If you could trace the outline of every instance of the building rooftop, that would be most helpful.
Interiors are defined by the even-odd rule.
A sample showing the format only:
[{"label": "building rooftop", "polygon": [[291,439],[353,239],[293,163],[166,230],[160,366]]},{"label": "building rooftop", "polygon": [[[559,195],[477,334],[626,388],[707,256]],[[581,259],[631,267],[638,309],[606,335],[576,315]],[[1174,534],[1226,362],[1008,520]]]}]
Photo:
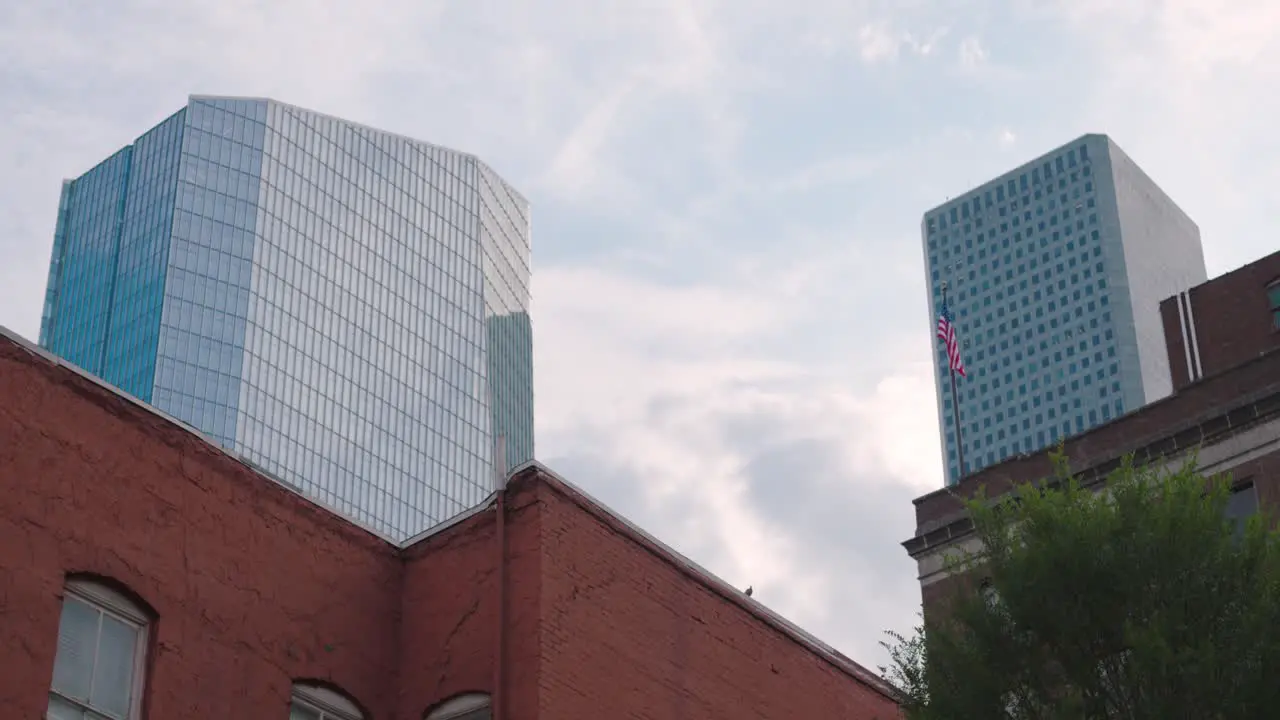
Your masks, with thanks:
[{"label": "building rooftop", "polygon": [[[12,364],[23,364],[65,386],[90,403],[110,407],[113,415],[170,444],[198,442],[201,454],[221,456],[245,468],[267,485],[282,489],[322,518],[324,526],[337,535],[353,536],[360,545],[381,547],[384,551],[399,555],[419,552],[434,538],[493,507],[497,493],[478,506],[403,542],[396,542],[340,514],[316,500],[300,494],[295,487],[265,472],[245,459],[223,449],[194,428],[45,351],[10,330],[0,327],[0,368]],[[829,665],[885,697],[896,700],[896,691],[883,679],[679,553],[540,463],[531,462],[514,469],[505,480],[508,488],[540,485],[560,496],[697,583],[727,603],[732,604]]]},{"label": "building rooftop", "polygon": [[[1213,328],[1225,328],[1226,335],[1216,338],[1211,352],[1224,354],[1213,362],[1215,371],[1179,387],[1176,392],[1065,440],[1063,448],[1072,470],[1087,484],[1099,483],[1131,453],[1140,464],[1160,461],[1209,448],[1242,431],[1280,418],[1280,346],[1276,345],[1266,311],[1265,279],[1280,274],[1280,253],[1263,259],[1191,289],[1193,300],[1200,289],[1222,287],[1221,298],[1199,322]],[[1024,483],[1036,483],[1053,478],[1050,455],[1057,449],[1052,447],[1017,455],[966,476],[955,486],[939,489],[916,499],[917,532],[903,544],[912,555],[949,543],[973,529],[963,505],[980,494],[993,499]],[[1183,355],[1182,338],[1170,332],[1171,317],[1177,319],[1172,297],[1162,303],[1166,317],[1166,341],[1171,359]],[[1241,313],[1239,302],[1247,302],[1256,313]],[[1251,326],[1242,331],[1236,320],[1250,320]],[[1212,471],[1212,464],[1206,465],[1202,454],[1202,469]],[[1233,353],[1224,352],[1239,344]],[[1178,368],[1185,376],[1185,365]]]},{"label": "building rooftop", "polygon": [[501,175],[475,153],[456,149],[404,135],[341,117],[266,97],[218,95],[191,94],[188,102],[206,102],[215,103],[219,101],[246,102],[258,102],[271,104],[290,110],[332,120],[363,131],[406,142],[423,147],[445,152],[471,160],[493,171],[512,194],[516,195],[522,202],[529,202],[526,197],[503,179]]},{"label": "building rooftop", "polygon": [[1162,301],[1159,305],[1173,388],[1177,391],[1206,377],[1215,375],[1272,350],[1280,349],[1280,308],[1274,299],[1280,279],[1280,252],[1276,252],[1199,284]]},{"label": "building rooftop", "polygon": [[[1275,310],[1268,292],[1280,276],[1280,254],[1274,254],[1161,301],[1163,335],[1175,382],[1174,393],[1065,440],[1061,446],[1074,480],[1087,489],[1102,490],[1112,474],[1131,458],[1134,465],[1160,471],[1191,462],[1202,475],[1230,480],[1230,512],[1238,518],[1280,503],[1280,343],[1277,339]],[[951,564],[957,556],[980,552],[982,543],[966,506],[973,501],[995,502],[1021,486],[1048,487],[1059,482],[1049,448],[1008,458],[961,479],[958,484],[915,499],[916,533],[902,544],[917,566],[926,617],[942,608],[956,592],[967,592],[976,576]],[[1188,376],[1188,366],[1194,364],[1196,372]]]},{"label": "building rooftop", "polygon": [[922,215],[922,223],[931,215],[946,209],[959,202],[967,200],[987,189],[991,189],[1010,180],[1016,179],[1020,173],[1026,172],[1034,166],[1039,166],[1077,145],[1090,141],[1115,144],[1105,133],[1087,133],[1027,160],[1014,167],[957,194],[951,196],[945,201],[926,210]]}]

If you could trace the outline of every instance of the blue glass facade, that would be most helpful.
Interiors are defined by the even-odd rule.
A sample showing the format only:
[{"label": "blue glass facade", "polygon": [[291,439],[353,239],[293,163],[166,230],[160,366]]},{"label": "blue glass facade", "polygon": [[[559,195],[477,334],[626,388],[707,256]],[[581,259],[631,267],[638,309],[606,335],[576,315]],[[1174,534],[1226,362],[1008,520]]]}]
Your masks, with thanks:
[{"label": "blue glass facade", "polygon": [[[934,326],[945,282],[969,378],[958,380],[961,429],[966,474],[1018,454],[1033,452],[1105,422],[1170,392],[1170,382],[1158,309],[1158,300],[1203,281],[1206,275],[1197,227],[1106,136],[1088,135],[926,213],[922,229],[930,295],[930,329]],[[939,341],[935,346],[934,364],[947,484],[956,483],[961,474],[946,352]]]},{"label": "blue glass facade", "polygon": [[121,231],[122,216],[133,148],[125,148],[108,158],[76,181],[64,184],[55,234],[55,249],[41,332],[42,344],[53,352],[75,364],[104,377],[104,355],[110,321],[117,255]]},{"label": "blue glass facade", "polygon": [[[532,343],[529,319],[530,238],[528,202],[475,157],[268,100],[193,97],[187,107],[120,154],[149,163],[133,184],[100,166],[64,188],[41,336],[45,347],[116,384],[133,383],[134,392],[309,495],[396,540],[411,536],[481,501],[492,491],[497,471],[533,458]],[[116,235],[91,231],[113,197],[123,208],[113,219]],[[86,257],[89,251],[126,258],[119,272],[103,272]],[[152,137],[168,140],[165,153],[145,145]],[[76,205],[82,182],[94,205]]]},{"label": "blue glass facade", "polygon": [[96,374],[141,399],[151,401],[174,201],[186,113],[183,109],[81,177],[63,184],[41,330],[41,344],[56,354]]},{"label": "blue glass facade", "polygon": [[224,446],[241,452],[237,439],[242,368],[256,232],[265,125],[265,102],[233,99],[194,99],[186,110],[186,126],[181,149],[181,165],[171,206],[172,223],[162,316],[155,358],[154,404],[206,433]]},{"label": "blue glass facade", "polygon": [[131,168],[120,222],[109,326],[102,371],[105,378],[128,392],[145,400],[151,401],[161,324],[179,167],[182,162],[186,111],[182,110],[137,140],[131,148]]}]

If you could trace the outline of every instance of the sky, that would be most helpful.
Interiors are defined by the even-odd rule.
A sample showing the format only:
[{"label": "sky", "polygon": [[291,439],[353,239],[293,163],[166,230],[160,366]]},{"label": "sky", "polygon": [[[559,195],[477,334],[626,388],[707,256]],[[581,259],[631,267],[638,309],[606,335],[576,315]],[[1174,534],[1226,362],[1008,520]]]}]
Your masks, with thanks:
[{"label": "sky", "polygon": [[1086,132],[1108,133],[1200,225],[1210,277],[1276,250],[1271,223],[1280,181],[1280,4],[1272,0],[545,0],[213,0],[0,1],[0,325],[36,339],[61,179],[80,174],[186,103],[188,94],[262,96],[477,154],[525,194],[533,205],[535,390],[538,459],[710,570],[872,669],[886,660],[878,645],[886,629],[905,631],[917,621],[920,598],[915,565],[899,544],[914,533],[913,498],[942,486],[920,229],[922,212]]}]

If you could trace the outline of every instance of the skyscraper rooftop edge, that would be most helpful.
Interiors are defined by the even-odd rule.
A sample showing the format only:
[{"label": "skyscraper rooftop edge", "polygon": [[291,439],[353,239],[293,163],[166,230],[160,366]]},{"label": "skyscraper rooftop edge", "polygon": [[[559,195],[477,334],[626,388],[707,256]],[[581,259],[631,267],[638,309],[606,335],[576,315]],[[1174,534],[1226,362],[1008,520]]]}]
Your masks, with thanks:
[{"label": "skyscraper rooftop edge", "polygon": [[1109,145],[1110,150],[1128,163],[1131,171],[1144,180],[1165,200],[1183,216],[1181,217],[1199,230],[1199,227],[1190,214],[1177,203],[1168,192],[1147,173],[1143,166],[1139,164],[1114,140],[1110,140]]},{"label": "skyscraper rooftop edge", "polygon": [[189,102],[210,101],[219,101],[264,102],[277,105],[283,108],[300,111],[328,119],[334,120],[358,129],[432,148],[446,151],[472,159],[480,160],[475,154],[390,131],[321,111],[269,97],[204,94],[193,94],[188,97]]},{"label": "skyscraper rooftop edge", "polygon": [[[444,151],[472,160],[483,166],[502,178],[502,173],[487,162],[476,153],[458,149],[391,131],[322,111],[264,96],[249,96],[210,94],[190,94],[187,102],[210,101],[219,101],[262,102],[336,121],[354,128],[428,148]],[[529,202],[527,197],[503,178],[507,190],[516,195],[525,203]]]},{"label": "skyscraper rooftop edge", "polygon": [[[63,184],[72,183],[80,177],[87,175],[100,168],[108,164],[122,154],[128,151],[142,136],[139,136],[119,148],[83,172],[79,175],[72,177],[65,177],[61,180]],[[158,124],[163,124],[163,120]]]},{"label": "skyscraper rooftop edge", "polygon": [[1114,140],[1107,133],[1085,133],[1023,162],[1011,169],[986,181],[954,195],[950,196],[948,200],[931,207],[921,214],[922,224],[928,216],[974,194],[1008,181],[1010,177],[1015,176],[1032,166],[1045,161],[1079,143],[1090,140],[1100,140],[1118,148]]}]

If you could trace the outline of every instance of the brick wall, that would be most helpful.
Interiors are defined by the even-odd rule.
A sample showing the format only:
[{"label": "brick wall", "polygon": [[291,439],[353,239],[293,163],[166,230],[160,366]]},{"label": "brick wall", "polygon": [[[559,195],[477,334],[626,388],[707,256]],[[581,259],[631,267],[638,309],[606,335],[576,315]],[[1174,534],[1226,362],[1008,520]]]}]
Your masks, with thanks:
[{"label": "brick wall", "polygon": [[[1236,408],[1243,408],[1234,421],[1245,422],[1255,420],[1258,412],[1273,413],[1280,408],[1280,351],[1274,351],[1243,364],[1231,371],[1207,378],[1174,395],[1141,408],[1068,440],[1065,449],[1074,471],[1108,462],[1148,445],[1169,452],[1199,445],[1209,433],[1227,429],[1222,424],[1231,422],[1228,412]],[[1016,457],[970,475],[955,487],[934,492],[915,500],[918,534],[931,532],[963,509],[963,499],[974,497],[983,489],[988,497],[995,497],[1022,483],[1038,480],[1052,475],[1048,450],[1022,457]]]},{"label": "brick wall", "polygon": [[[1191,452],[1213,465],[1209,472],[1219,472],[1224,467],[1236,481],[1253,480],[1260,506],[1280,517],[1280,443],[1275,426],[1280,415],[1280,350],[1272,351],[1184,388],[1181,392],[1066,441],[1065,450],[1073,471],[1084,484],[1099,483],[1130,453],[1140,465]],[[989,498],[999,497],[1022,483],[1039,481],[1053,475],[1048,451],[1000,463],[965,479],[959,486],[916,499],[917,531],[904,545],[920,567],[923,603],[926,614],[934,614],[944,600],[973,579],[950,575],[943,567],[941,556],[973,543],[972,528],[962,504],[982,491]]]},{"label": "brick wall", "polygon": [[1275,520],[1280,521],[1280,449],[1244,462],[1230,470],[1230,475],[1233,481],[1238,483],[1251,481],[1256,489],[1259,508],[1274,516]]},{"label": "brick wall", "polygon": [[400,671],[405,680],[398,705],[400,718],[421,718],[424,709],[441,700],[462,692],[489,691],[492,679],[492,653],[495,637],[496,604],[495,543],[488,511],[416,545],[406,554],[404,588],[401,604],[403,620]]},{"label": "brick wall", "polygon": [[[1226,473],[1234,484],[1252,482],[1256,490],[1259,507],[1271,516],[1275,522],[1280,523],[1280,449],[1263,450],[1260,456],[1254,457],[1231,467]],[[945,599],[959,590],[973,588],[979,579],[975,573],[948,574],[922,586],[922,603],[926,614],[932,614]]]},{"label": "brick wall", "polygon": [[[68,573],[90,572],[118,582],[156,611],[146,674],[144,717],[155,719],[285,719],[293,680],[318,678],[345,690],[376,720],[418,720],[428,708],[460,692],[491,691],[497,626],[498,568],[495,509],[489,506],[401,551],[254,472],[158,415],[7,340],[0,340],[0,618],[0,718],[42,718],[51,681],[64,579]],[[652,720],[821,717],[845,720],[886,720],[900,716],[876,677],[846,661],[820,653],[785,631],[758,605],[691,568],[559,480],[533,468],[514,479],[507,499],[505,641],[507,720],[646,717]]]},{"label": "brick wall", "polygon": [[285,718],[293,677],[330,679],[357,697],[375,717],[389,717],[395,692],[401,566],[391,547],[265,480],[190,434],[103,389],[6,342],[0,344],[0,630],[0,718],[43,718],[50,688],[64,579],[67,572],[88,572],[111,578],[124,585],[158,613],[152,629],[146,700],[149,718]]},{"label": "brick wall", "polygon": [[[1198,350],[1200,369],[1205,377],[1210,377],[1249,361],[1264,353],[1280,348],[1280,334],[1274,330],[1265,289],[1268,284],[1280,278],[1280,251],[1190,289],[1188,293],[1195,330],[1194,348]],[[1160,309],[1175,393],[1192,382],[1188,371],[1187,350],[1179,307],[1182,294],[1161,301]]]},{"label": "brick wall", "polygon": [[[1280,276],[1280,252],[1189,290],[1203,376],[1190,383],[1177,297],[1162,302],[1161,310],[1175,394],[1068,440],[1064,448],[1072,468],[1084,482],[1100,482],[1125,454],[1133,453],[1138,463],[1151,462],[1220,442],[1219,449],[1248,438],[1246,446],[1227,450],[1230,477],[1238,482],[1253,481],[1260,507],[1280,521],[1280,453],[1274,431],[1260,426],[1280,416],[1280,333],[1274,332],[1264,287]],[[994,499],[1018,485],[1051,477],[1052,469],[1048,451],[1010,459],[965,478],[958,486],[916,499],[917,531],[904,545],[921,564],[922,598],[925,614],[934,618],[957,592],[971,592],[978,578],[975,572],[952,574],[942,570],[938,556],[972,540],[972,526],[965,517],[963,502],[982,493]]]},{"label": "brick wall", "polygon": [[[403,682],[399,718],[420,718],[424,710],[459,693],[492,691],[498,610],[498,562],[496,538],[496,512],[492,507],[407,549],[403,606],[404,623],[401,668]],[[541,511],[537,476],[512,485],[505,520],[506,584],[504,655],[506,666],[504,684],[507,720],[531,720],[538,718],[539,680],[541,669]]]},{"label": "brick wall", "polygon": [[605,516],[595,515],[566,496],[547,489],[542,498],[543,570],[542,603],[543,610],[542,717],[571,719],[641,717],[657,720],[764,718],[840,718],[846,720],[887,720],[900,717],[893,702],[752,614],[753,603],[733,590],[709,587],[663,557],[662,552],[630,538]]},{"label": "brick wall", "polygon": [[[1274,524],[1280,524],[1280,450],[1275,450],[1235,466],[1227,472],[1234,483],[1252,482],[1256,490],[1259,508],[1270,516]],[[923,611],[928,618],[935,618],[944,613],[947,602],[958,593],[974,592],[982,576],[981,568],[971,571],[945,575],[921,587]]]}]

